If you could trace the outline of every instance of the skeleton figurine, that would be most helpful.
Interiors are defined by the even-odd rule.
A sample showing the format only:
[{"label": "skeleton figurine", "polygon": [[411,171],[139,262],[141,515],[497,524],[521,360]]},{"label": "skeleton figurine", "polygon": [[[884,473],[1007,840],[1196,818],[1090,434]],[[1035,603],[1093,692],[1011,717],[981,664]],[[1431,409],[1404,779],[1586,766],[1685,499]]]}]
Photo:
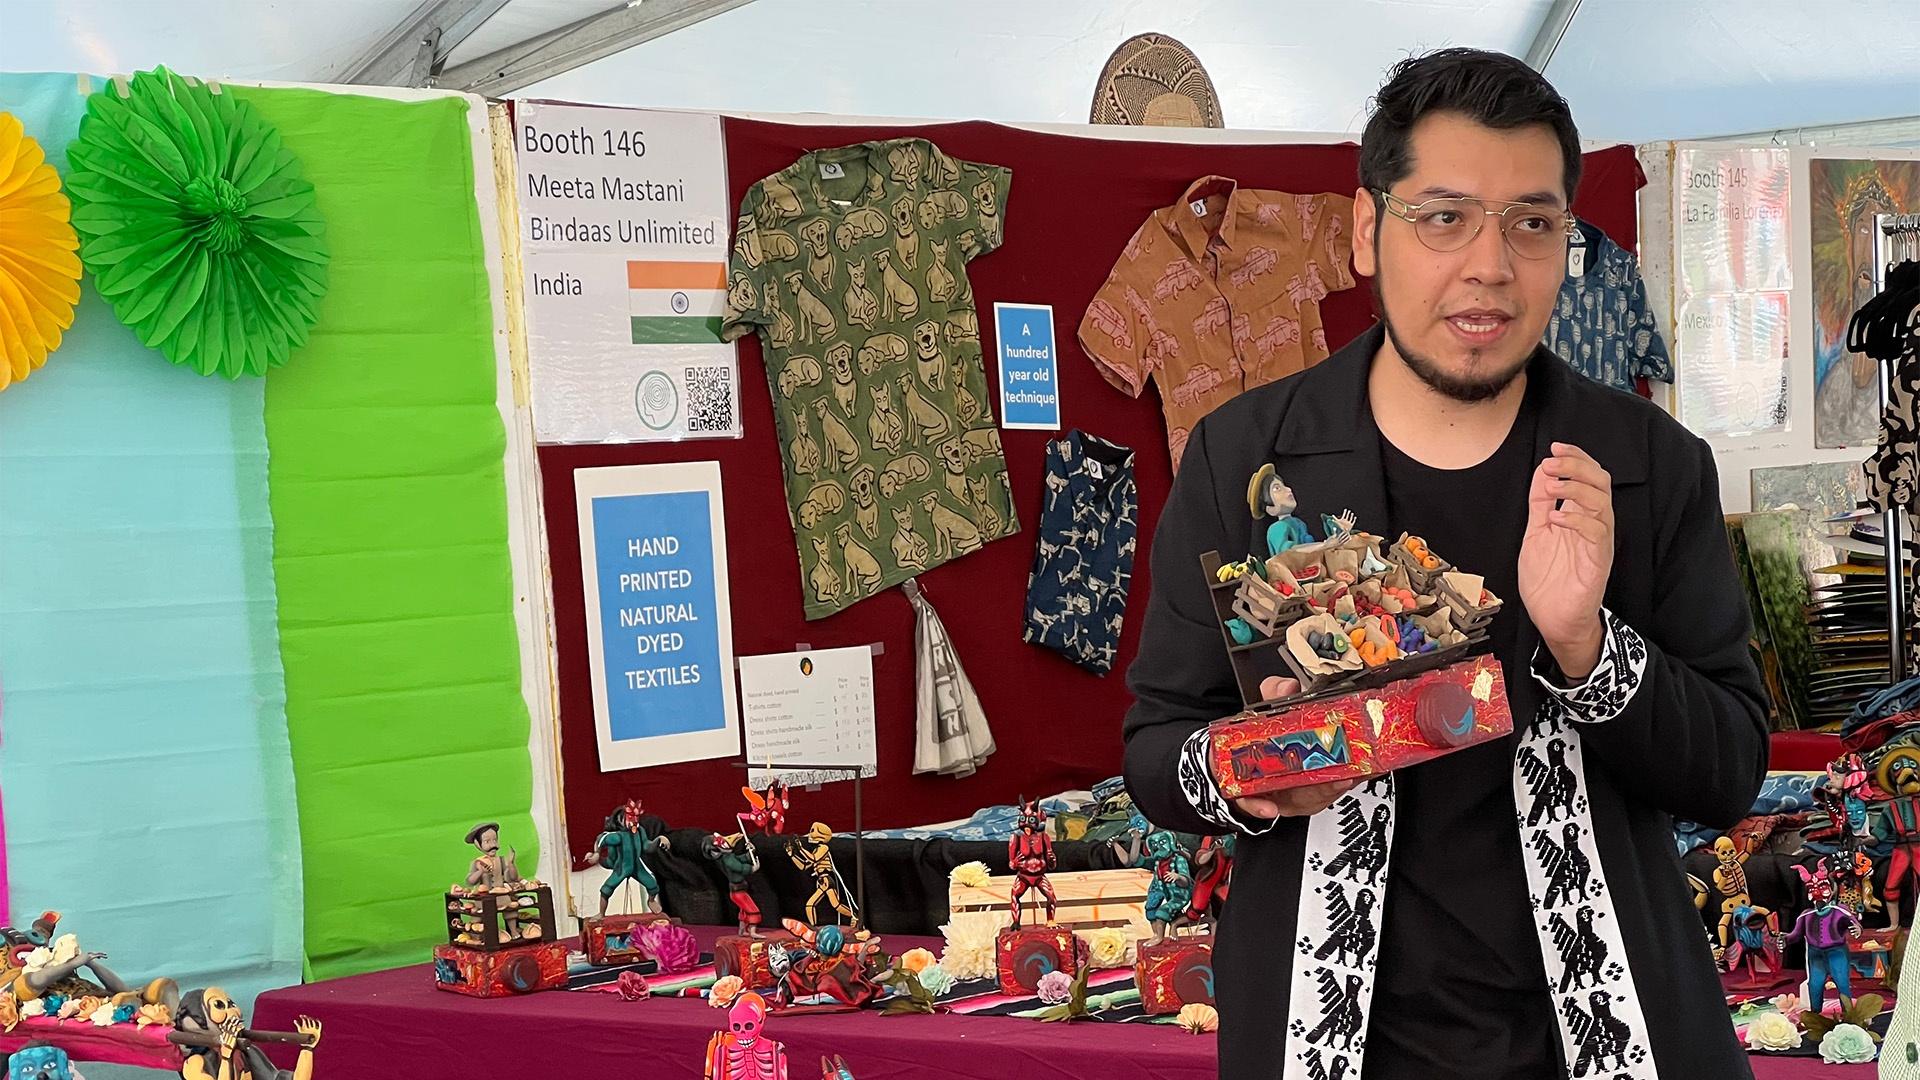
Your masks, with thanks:
[{"label": "skeleton figurine", "polygon": [[1771,914],[1770,909],[1752,903],[1744,866],[1751,852],[1743,850],[1728,836],[1723,835],[1714,842],[1713,849],[1719,864],[1713,872],[1714,885],[1723,896],[1718,932],[1723,969],[1732,970],[1745,950],[1754,948],[1751,937],[1754,925],[1764,925]]},{"label": "skeleton figurine", "polygon": [[1193,885],[1191,867],[1174,834],[1165,830],[1155,830],[1147,835],[1145,842],[1147,855],[1152,859],[1153,875],[1145,900],[1145,912],[1156,944],[1164,940],[1172,924],[1183,916],[1191,904]]},{"label": "skeleton figurine", "polygon": [[629,880],[641,888],[647,910],[656,913],[661,911],[658,882],[643,856],[650,846],[666,852],[670,845],[665,835],[653,835],[643,821],[644,807],[639,799],[629,799],[606,819],[604,831],[596,838],[594,849],[586,858],[586,866],[603,865],[611,872],[601,887],[600,915],[605,917],[612,894]]},{"label": "skeleton figurine", "polygon": [[1010,897],[1012,916],[1011,928],[1018,931],[1022,923],[1022,898],[1029,890],[1037,890],[1044,898],[1047,925],[1053,925],[1056,914],[1056,900],[1054,891],[1046,875],[1057,863],[1052,841],[1046,830],[1046,815],[1037,802],[1026,800],[1022,796],[1016,830],[1009,839],[1008,862],[1016,878]]},{"label": "skeleton figurine", "polygon": [[795,866],[812,877],[816,887],[805,904],[808,923],[818,926],[820,922],[817,909],[819,902],[824,899],[833,912],[858,926],[859,916],[846,894],[845,885],[835,865],[830,847],[833,832],[825,823],[814,822],[804,838],[790,838],[785,849]]},{"label": "skeleton figurine", "polygon": [[759,994],[749,991],[737,996],[729,1010],[729,1030],[715,1034],[709,1042],[702,1080],[789,1080],[788,1065],[784,1048],[763,1033],[768,1005]]},{"label": "skeleton figurine", "polygon": [[253,1040],[262,1036],[246,1029],[245,1016],[233,997],[217,986],[186,993],[175,1016],[176,1041],[182,1042],[183,1062],[179,1073],[184,1080],[311,1080],[315,1051],[321,1039],[322,1023],[309,1017],[299,1017],[295,1024],[300,1049],[293,1071],[279,1070]]},{"label": "skeleton figurine", "polygon": [[[1305,522],[1295,515],[1298,505],[1294,492],[1277,474],[1272,463],[1260,467],[1250,480],[1247,494],[1250,512],[1255,520],[1271,518],[1266,534],[1269,556],[1280,554],[1294,547],[1315,542]],[[1338,517],[1328,519],[1328,541],[1335,540],[1351,532],[1356,522],[1355,516],[1349,510]]]}]

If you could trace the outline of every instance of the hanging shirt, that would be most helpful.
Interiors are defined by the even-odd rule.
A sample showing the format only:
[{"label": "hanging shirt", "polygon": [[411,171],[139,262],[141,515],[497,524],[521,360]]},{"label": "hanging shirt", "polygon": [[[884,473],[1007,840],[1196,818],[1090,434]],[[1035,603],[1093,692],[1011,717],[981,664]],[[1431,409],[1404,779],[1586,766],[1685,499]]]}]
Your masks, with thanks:
[{"label": "hanging shirt", "polygon": [[1076,429],[1047,445],[1044,499],[1026,602],[1024,641],[1048,646],[1090,671],[1103,676],[1111,670],[1117,654],[1137,539],[1137,494],[1133,471],[1134,451]]},{"label": "hanging shirt", "polygon": [[923,139],[897,139],[813,152],[749,189],[739,209],[722,334],[728,340],[759,331],[784,461],[790,516],[799,546],[806,618],[819,618],[1018,530],[998,431],[989,406],[974,299],[966,271],[967,262],[1000,246],[1010,170],[953,159]]},{"label": "hanging shirt", "polygon": [[1110,384],[1135,397],[1152,381],[1158,382],[1175,469],[1193,425],[1215,407],[1246,389],[1298,372],[1329,355],[1318,304],[1327,294],[1353,286],[1349,260],[1352,199],[1337,195],[1298,195],[1239,187],[1232,179],[1212,175],[1193,182],[1177,204],[1157,211],[1137,230],[1083,316],[1077,339]]},{"label": "hanging shirt", "polygon": [[1579,222],[1580,236],[1569,245],[1568,269],[1544,338],[1547,347],[1581,374],[1610,386],[1634,393],[1636,376],[1672,383],[1674,375],[1669,355],[1650,307],[1635,257],[1585,221]]}]

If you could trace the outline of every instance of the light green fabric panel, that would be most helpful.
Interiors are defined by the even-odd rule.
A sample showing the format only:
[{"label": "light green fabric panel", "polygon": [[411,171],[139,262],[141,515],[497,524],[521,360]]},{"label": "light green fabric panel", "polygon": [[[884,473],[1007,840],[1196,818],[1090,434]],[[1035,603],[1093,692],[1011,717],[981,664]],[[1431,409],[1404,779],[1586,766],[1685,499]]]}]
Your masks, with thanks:
[{"label": "light green fabric panel", "polygon": [[496,409],[494,327],[474,189],[473,147],[464,100],[408,102],[298,90],[231,88],[277,125],[318,190],[331,251],[330,288],[309,344],[267,377],[266,405],[280,634],[306,872],[306,949],[313,975],[327,977],[421,961],[445,933],[440,893],[465,870],[469,855],[460,838],[478,820],[498,820],[528,869],[535,864],[528,715],[522,696],[506,519],[503,425]]}]

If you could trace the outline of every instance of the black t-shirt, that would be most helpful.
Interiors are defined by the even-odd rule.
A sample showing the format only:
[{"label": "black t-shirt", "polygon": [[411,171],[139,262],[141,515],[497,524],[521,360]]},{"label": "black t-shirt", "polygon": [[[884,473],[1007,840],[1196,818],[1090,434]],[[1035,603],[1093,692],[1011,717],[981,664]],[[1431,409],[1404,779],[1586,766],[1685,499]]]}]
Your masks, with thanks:
[{"label": "black t-shirt", "polygon": [[[1512,738],[1465,750],[1397,772],[1393,858],[1365,1059],[1365,1080],[1537,1080],[1565,1075],[1540,949],[1533,926],[1520,834],[1513,827]],[[1510,679],[1527,677],[1529,659],[1517,653],[1517,559],[1526,523],[1538,407],[1529,391],[1507,439],[1488,459],[1468,469],[1440,470],[1418,463],[1380,436],[1390,519],[1381,531],[1391,540],[1404,531],[1425,538],[1434,550],[1469,572],[1485,574],[1486,586],[1507,605],[1491,624],[1489,645]]]}]

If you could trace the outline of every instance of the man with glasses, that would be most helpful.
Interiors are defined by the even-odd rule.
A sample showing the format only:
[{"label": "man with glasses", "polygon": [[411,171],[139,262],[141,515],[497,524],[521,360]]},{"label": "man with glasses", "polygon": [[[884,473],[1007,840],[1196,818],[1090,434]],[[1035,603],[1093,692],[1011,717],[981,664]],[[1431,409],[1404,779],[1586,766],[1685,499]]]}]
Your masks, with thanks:
[{"label": "man with glasses", "polygon": [[[1737,1078],[1751,1075],[1727,1021],[1709,947],[1671,849],[1672,816],[1728,827],[1746,813],[1765,773],[1767,750],[1760,681],[1747,656],[1749,617],[1727,546],[1710,450],[1650,403],[1579,377],[1540,344],[1565,271],[1581,147],[1566,103],[1542,77],[1512,57],[1456,48],[1400,63],[1378,95],[1362,144],[1352,243],[1356,269],[1371,280],[1381,323],[1316,367],[1223,404],[1195,427],[1152,547],[1152,595],[1130,684],[1138,700],[1125,720],[1127,785],[1148,817],[1167,829],[1239,833],[1234,888],[1215,942],[1223,1078],[1476,1080]],[[1262,550],[1244,501],[1248,476],[1267,464],[1290,486],[1307,521],[1351,507],[1367,532],[1418,535],[1508,601],[1491,626],[1489,650],[1503,665],[1517,732],[1362,786],[1341,783],[1226,801],[1205,768],[1206,724],[1240,707],[1198,556]],[[1356,844],[1368,845],[1381,880],[1341,874]]]}]

